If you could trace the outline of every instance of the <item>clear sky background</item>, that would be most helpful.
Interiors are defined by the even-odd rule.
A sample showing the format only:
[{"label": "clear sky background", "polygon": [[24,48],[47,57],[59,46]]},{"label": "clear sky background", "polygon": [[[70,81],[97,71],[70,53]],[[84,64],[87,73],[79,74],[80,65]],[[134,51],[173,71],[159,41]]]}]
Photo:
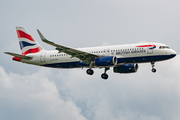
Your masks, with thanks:
[{"label": "clear sky background", "polygon": [[113,73],[112,68],[108,73],[110,78],[106,81],[102,80],[100,76],[105,69],[95,69],[95,73],[92,77],[86,74],[86,69],[76,69],[68,70],[45,68],[16,62],[12,61],[12,57],[4,54],[5,51],[20,53],[20,49],[16,32],[14,27],[20,25],[24,25],[44,49],[50,50],[55,48],[44,43],[40,39],[37,33],[36,29],[40,30],[46,38],[57,43],[75,48],[108,45],[137,43],[143,41],[165,43],[179,54],[180,34],[180,1],[178,0],[102,0],[53,0],[49,1],[39,0],[1,0],[0,3],[0,56],[0,120],[52,120],[109,120],[180,120],[180,55],[177,55],[174,59],[162,62],[156,64],[157,73],[151,73],[151,64],[140,64],[138,72],[133,74],[119,74]]}]

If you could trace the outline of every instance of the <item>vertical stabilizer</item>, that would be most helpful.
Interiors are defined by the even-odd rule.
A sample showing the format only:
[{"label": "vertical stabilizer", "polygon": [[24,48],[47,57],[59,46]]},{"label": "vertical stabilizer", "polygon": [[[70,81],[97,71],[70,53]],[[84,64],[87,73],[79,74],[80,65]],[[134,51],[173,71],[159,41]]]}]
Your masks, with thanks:
[{"label": "vertical stabilizer", "polygon": [[31,53],[37,53],[41,51],[42,50],[43,50],[42,48],[35,40],[25,28],[26,27],[21,26],[17,26],[16,29],[18,37],[21,50],[23,56],[24,54],[24,56]]}]

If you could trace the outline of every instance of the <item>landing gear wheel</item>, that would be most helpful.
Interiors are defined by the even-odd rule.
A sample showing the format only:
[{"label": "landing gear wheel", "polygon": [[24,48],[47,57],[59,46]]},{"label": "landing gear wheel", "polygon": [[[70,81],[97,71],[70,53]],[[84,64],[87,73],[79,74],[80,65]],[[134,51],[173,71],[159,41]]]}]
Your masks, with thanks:
[{"label": "landing gear wheel", "polygon": [[156,70],[155,67],[154,69],[155,65],[154,66],[155,62],[151,62],[152,68],[152,72],[155,73],[156,71]]},{"label": "landing gear wheel", "polygon": [[105,73],[104,72],[101,76],[101,78],[106,80],[107,78],[108,80],[108,75]]},{"label": "landing gear wheel", "polygon": [[156,71],[155,67],[154,69],[153,67],[152,72],[155,73]]},{"label": "landing gear wheel", "polygon": [[94,71],[91,69],[87,69],[86,73],[89,75],[93,75]]}]

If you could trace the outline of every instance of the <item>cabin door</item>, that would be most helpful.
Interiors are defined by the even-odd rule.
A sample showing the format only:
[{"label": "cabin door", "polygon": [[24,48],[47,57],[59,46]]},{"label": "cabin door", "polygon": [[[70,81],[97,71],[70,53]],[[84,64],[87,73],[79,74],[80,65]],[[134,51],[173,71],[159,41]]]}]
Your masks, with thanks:
[{"label": "cabin door", "polygon": [[152,44],[148,46],[150,47],[147,48],[147,52],[148,54],[152,54],[153,52],[153,48]]},{"label": "cabin door", "polygon": [[40,56],[40,60],[42,64],[43,63],[46,62],[45,58],[45,54],[47,53],[43,52],[42,52]]}]

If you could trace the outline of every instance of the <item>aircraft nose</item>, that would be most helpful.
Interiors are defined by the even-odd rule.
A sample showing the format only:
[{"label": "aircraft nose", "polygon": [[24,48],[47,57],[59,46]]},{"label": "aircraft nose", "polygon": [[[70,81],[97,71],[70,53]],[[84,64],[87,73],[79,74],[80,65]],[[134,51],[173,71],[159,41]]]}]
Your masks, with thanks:
[{"label": "aircraft nose", "polygon": [[175,52],[177,51],[171,50],[171,53],[172,57],[175,57],[177,53]]}]

